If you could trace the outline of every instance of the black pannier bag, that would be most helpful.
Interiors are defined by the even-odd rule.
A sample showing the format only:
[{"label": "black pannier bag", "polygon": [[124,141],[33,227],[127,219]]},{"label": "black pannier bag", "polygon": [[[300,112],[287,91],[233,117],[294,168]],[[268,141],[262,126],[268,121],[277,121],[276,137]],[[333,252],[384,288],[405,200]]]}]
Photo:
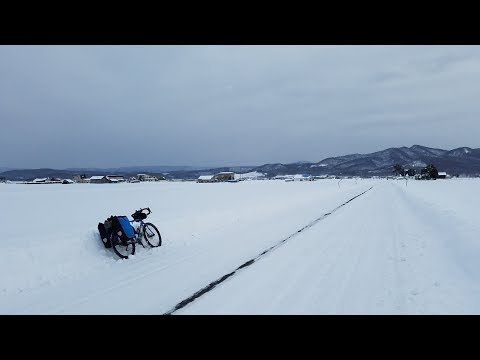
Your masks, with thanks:
[{"label": "black pannier bag", "polygon": [[99,231],[102,242],[104,244],[105,248],[111,248],[111,244],[108,238],[109,232],[111,225],[109,221],[108,220],[104,222],[106,223],[98,223],[98,231]]},{"label": "black pannier bag", "polygon": [[147,215],[141,211],[137,211],[131,215],[133,219],[137,220],[138,219],[139,219],[143,220],[147,218]]},{"label": "black pannier bag", "polygon": [[114,216],[111,221],[111,231],[116,233],[120,241],[125,245],[127,244],[127,241],[132,240],[135,236],[134,229],[130,222],[126,216]]}]

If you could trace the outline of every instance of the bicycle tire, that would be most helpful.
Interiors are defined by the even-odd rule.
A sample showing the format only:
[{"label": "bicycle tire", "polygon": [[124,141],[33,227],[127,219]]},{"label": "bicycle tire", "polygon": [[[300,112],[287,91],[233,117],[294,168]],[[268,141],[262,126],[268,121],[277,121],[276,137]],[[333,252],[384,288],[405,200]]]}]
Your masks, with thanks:
[{"label": "bicycle tire", "polygon": [[129,255],[134,255],[135,253],[135,243],[129,244],[126,246],[120,242],[119,238],[118,240],[118,235],[114,233],[113,232],[109,238],[111,246],[116,254],[121,258],[124,259],[128,259]]},{"label": "bicycle tire", "polygon": [[[152,247],[160,247],[162,243],[162,239],[159,231],[155,225],[151,223],[145,223],[143,227],[143,236],[147,243]],[[153,237],[158,234],[158,244],[157,241],[153,241]]]}]

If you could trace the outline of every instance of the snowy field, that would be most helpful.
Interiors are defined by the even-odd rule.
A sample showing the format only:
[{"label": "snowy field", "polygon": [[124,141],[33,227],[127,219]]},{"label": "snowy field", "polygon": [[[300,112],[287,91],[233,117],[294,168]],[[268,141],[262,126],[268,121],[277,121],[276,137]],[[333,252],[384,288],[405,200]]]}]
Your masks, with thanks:
[{"label": "snowy field", "polygon": [[[2,237],[0,241],[0,314],[163,314],[188,297],[293,234],[289,239],[174,314],[480,314],[480,189],[480,179],[455,179],[431,181],[350,180],[320,180],[312,182],[250,181],[235,183],[200,184],[188,182],[46,185],[0,184],[0,217],[2,221]],[[110,249],[105,249],[97,234],[97,224],[111,215],[130,215],[141,207],[151,207],[152,213],[147,220],[156,224],[162,234],[163,245],[156,249],[137,248],[136,256],[120,261]],[[299,230],[363,192],[363,194],[301,232]]]}]

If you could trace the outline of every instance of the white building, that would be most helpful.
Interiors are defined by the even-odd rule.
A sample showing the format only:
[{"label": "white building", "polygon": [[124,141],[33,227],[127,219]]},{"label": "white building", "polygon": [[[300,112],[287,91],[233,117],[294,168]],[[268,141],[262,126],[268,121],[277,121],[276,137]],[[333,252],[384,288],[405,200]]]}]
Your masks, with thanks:
[{"label": "white building", "polygon": [[90,178],[86,179],[87,182],[92,183],[109,183],[111,182],[106,176],[102,175],[103,176],[91,176]]},{"label": "white building", "polygon": [[217,181],[221,182],[225,181],[234,180],[235,178],[235,173],[233,172],[220,172],[214,175],[214,180]]},{"label": "white building", "polygon": [[47,178],[37,178],[30,182],[27,182],[27,184],[58,184],[62,183],[62,180],[53,177],[49,177]]},{"label": "white building", "polygon": [[107,175],[106,178],[111,181],[114,182],[124,182],[125,180],[123,176],[119,175]]},{"label": "white building", "polygon": [[141,181],[157,181],[157,178],[154,176],[147,174],[137,174],[137,178]]},{"label": "white building", "polygon": [[215,181],[214,179],[214,175],[202,175],[197,179],[197,183],[210,183]]},{"label": "white building", "polygon": [[235,179],[240,181],[245,180],[262,180],[266,179],[266,175],[262,173],[258,172],[251,172],[247,173],[241,174],[236,174],[234,175]]},{"label": "white building", "polygon": [[313,177],[311,175],[301,174],[297,174],[293,176],[294,181],[309,181],[313,180]]}]

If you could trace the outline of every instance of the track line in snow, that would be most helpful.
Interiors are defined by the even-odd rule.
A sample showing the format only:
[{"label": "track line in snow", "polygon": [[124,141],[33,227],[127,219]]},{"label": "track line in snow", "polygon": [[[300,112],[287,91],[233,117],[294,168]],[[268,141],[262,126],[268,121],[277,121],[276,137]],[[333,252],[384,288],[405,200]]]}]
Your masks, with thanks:
[{"label": "track line in snow", "polygon": [[266,254],[275,249],[303,231],[313,226],[320,221],[331,215],[336,211],[347,204],[369,191],[374,187],[372,186],[367,190],[357,195],[333,209],[333,210],[324,214],[318,218],[314,220],[302,228],[280,241],[276,244],[272,246],[255,257],[244,263],[231,272],[210,283],[210,284],[196,292],[192,295],[178,303],[171,309],[162,315],[170,315],[176,311],[184,307],[206,293],[212,290],[216,286],[232,276],[239,270],[247,267],[251,265],[256,261]]},{"label": "track line in snow", "polygon": [[83,296],[70,303],[65,304],[60,307],[50,310],[46,314],[48,315],[59,314],[66,309],[70,308],[70,307],[88,302],[91,298],[99,295],[106,294],[112,291],[128,284],[133,283],[140,279],[147,277],[157,272],[184,262],[194,257],[196,254],[192,255],[186,256],[172,263],[160,266],[160,267],[157,266],[147,271],[142,268],[141,274],[136,274],[133,272],[129,273],[128,277],[123,279],[119,279],[119,282],[111,286],[92,292],[86,296]]}]

